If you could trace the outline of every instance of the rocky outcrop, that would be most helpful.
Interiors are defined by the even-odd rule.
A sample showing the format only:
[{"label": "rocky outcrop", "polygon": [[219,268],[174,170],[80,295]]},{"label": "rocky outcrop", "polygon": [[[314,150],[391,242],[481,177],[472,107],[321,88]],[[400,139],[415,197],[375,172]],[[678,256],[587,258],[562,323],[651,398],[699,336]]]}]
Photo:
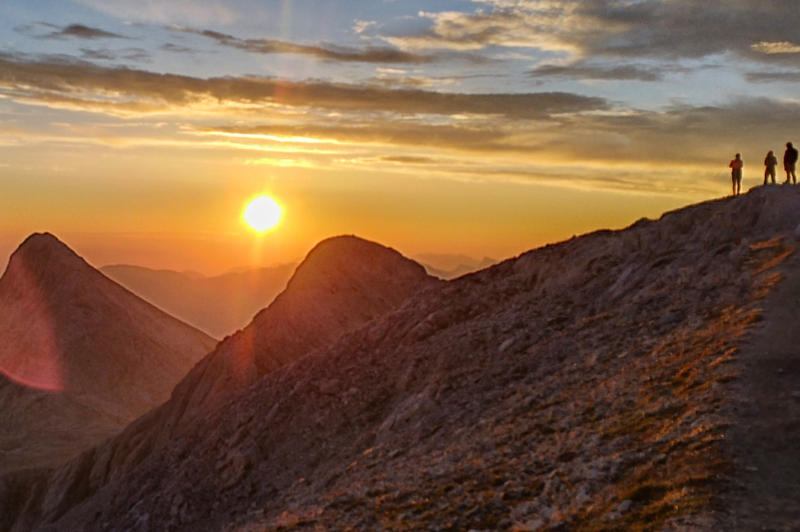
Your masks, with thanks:
[{"label": "rocky outcrop", "polygon": [[[124,433],[129,448],[97,448],[59,471],[26,473],[0,501],[15,500],[17,530],[219,530],[249,532],[265,530],[576,530],[581,531],[720,530],[711,504],[736,472],[724,436],[734,418],[741,345],[761,322],[764,299],[784,277],[799,276],[791,266],[800,224],[800,189],[775,187],[667,213],[658,221],[642,220],[623,231],[602,231],[533,251],[483,271],[419,291],[396,308],[269,372],[271,359],[260,360],[253,330],[217,350],[218,362],[234,392],[200,393],[201,386],[176,390],[172,400],[195,395],[202,400],[184,410],[192,424],[150,432],[161,409],[139,420]],[[65,513],[44,517],[44,500]],[[210,378],[213,356],[199,370]]]},{"label": "rocky outcrop", "polygon": [[176,384],[200,358],[212,349],[215,343],[212,338],[158,310],[105,277],[50,234],[36,234],[28,238],[12,256],[0,283],[0,471],[57,465],[118,432],[134,419],[165,401]]},{"label": "rocky outcrop", "polygon": [[[29,530],[32,523],[40,524],[55,521],[66,511],[107,485],[125,477],[151,456],[172,445],[172,440],[195,428],[204,419],[225,414],[231,401],[263,376],[297,360],[314,350],[326,347],[340,336],[356,330],[371,320],[396,308],[413,294],[428,287],[436,287],[440,282],[426,274],[423,267],[388,248],[351,236],[343,236],[326,240],[313,249],[299,267],[283,293],[267,308],[258,314],[247,328],[226,339],[194,368],[175,389],[169,401],[136,421],[118,436],[85,453],[58,470],[40,470],[22,478],[10,477],[0,484],[0,517],[0,530]],[[242,468],[243,458],[233,459]],[[37,487],[46,486],[44,494]]]}]

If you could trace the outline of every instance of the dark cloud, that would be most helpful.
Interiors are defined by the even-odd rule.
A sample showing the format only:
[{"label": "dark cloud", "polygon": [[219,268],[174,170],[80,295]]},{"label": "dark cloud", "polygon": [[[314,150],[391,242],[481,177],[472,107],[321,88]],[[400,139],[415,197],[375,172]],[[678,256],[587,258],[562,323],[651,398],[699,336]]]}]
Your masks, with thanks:
[{"label": "dark cloud", "polygon": [[357,49],[331,45],[321,46],[311,46],[270,39],[241,39],[230,35],[208,30],[201,30],[183,27],[171,27],[172,30],[202,36],[212,40],[220,45],[241,50],[252,53],[265,54],[293,54],[308,55],[325,60],[348,62],[383,63],[388,64],[417,64],[428,63],[434,59],[430,56],[410,53],[389,47],[378,48],[372,47],[364,49]]},{"label": "dark cloud", "polygon": [[783,82],[795,83],[800,82],[800,72],[794,71],[790,72],[746,72],[744,76],[746,80],[752,83],[760,83]]},{"label": "dark cloud", "polygon": [[107,39],[126,39],[124,36],[99,29],[90,27],[80,24],[71,24],[47,35],[43,38],[53,38],[57,39],[71,37],[88,40]]},{"label": "dark cloud", "polygon": [[557,2],[481,0],[492,7],[469,14],[424,14],[433,21],[431,27],[414,36],[385,36],[387,40],[405,49],[444,48],[477,49],[491,46],[528,47],[559,51],[581,57],[636,58],[667,60],[694,59],[732,53],[751,60],[773,63],[800,64],[800,53],[782,53],[800,44],[797,29],[800,24],[800,11],[794,3],[783,0],[731,0],[723,2],[710,2],[706,0],[651,0],[631,1],[609,0],[562,0]]},{"label": "dark cloud", "polygon": [[98,49],[81,49],[82,58],[87,60],[96,61],[114,61],[112,62],[123,61],[137,62],[139,63],[152,61],[152,55],[146,50],[139,48],[130,48],[122,50]]},{"label": "dark cloud", "polygon": [[556,113],[570,113],[609,108],[605,99],[560,92],[549,92],[522,94],[452,94],[414,89],[394,90],[376,87],[318,82],[297,82],[255,77],[228,77],[204,79],[170,74],[161,74],[126,68],[108,68],[86,62],[52,57],[40,61],[7,54],[0,56],[0,87],[3,93],[39,98],[46,94],[50,101],[68,97],[73,105],[76,95],[91,93],[115,94],[147,103],[148,110],[161,104],[166,110],[173,106],[187,106],[211,98],[221,103],[275,104],[335,111],[449,115],[463,114],[492,115],[514,119],[544,118]]},{"label": "dark cloud", "polygon": [[198,50],[188,47],[171,43],[166,43],[160,47],[161,50],[172,53],[187,54],[191,54],[198,53]]},{"label": "dark cloud", "polygon": [[633,65],[613,66],[604,66],[580,64],[562,66],[558,65],[549,65],[537,67],[529,72],[531,78],[552,78],[585,79],[617,81],[628,81],[632,80],[650,82],[662,81],[664,77],[664,70],[659,68],[646,68]]}]

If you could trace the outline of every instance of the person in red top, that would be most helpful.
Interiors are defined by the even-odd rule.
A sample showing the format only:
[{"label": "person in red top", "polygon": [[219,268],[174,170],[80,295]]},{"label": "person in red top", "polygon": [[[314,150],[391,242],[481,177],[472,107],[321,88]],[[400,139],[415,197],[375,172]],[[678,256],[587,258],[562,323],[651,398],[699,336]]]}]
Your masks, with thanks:
[{"label": "person in red top", "polygon": [[730,162],[729,167],[731,168],[732,180],[733,195],[736,196],[740,194],[741,185],[742,177],[742,171],[744,164],[739,153],[737,153],[734,159]]}]

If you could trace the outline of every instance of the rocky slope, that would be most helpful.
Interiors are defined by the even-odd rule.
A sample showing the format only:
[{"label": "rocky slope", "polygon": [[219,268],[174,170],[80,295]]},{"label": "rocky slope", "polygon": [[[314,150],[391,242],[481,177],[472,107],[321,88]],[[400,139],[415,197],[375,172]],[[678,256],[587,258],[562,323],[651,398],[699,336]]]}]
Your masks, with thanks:
[{"label": "rocky slope", "polygon": [[[284,365],[270,372],[281,345],[256,342],[263,322],[220,349],[177,388],[171,402],[208,388],[212,364],[226,369],[228,386],[195,403],[190,425],[176,431],[162,424],[157,437],[147,435],[160,421],[145,416],[125,432],[128,443],[112,450],[94,449],[55,472],[23,472],[0,480],[0,516],[7,516],[1,530],[195,530],[199,531],[336,530],[576,530],[580,531],[757,530],[772,526],[771,516],[738,509],[766,500],[757,487],[767,482],[743,458],[763,452],[765,459],[794,451],[777,447],[765,450],[735,431],[736,425],[754,414],[741,406],[749,389],[751,356],[769,330],[773,295],[800,283],[800,266],[793,255],[800,223],[800,188],[772,187],[666,214],[658,221],[643,220],[620,232],[602,231],[539,249],[475,274],[424,288],[397,308],[304,355],[289,344]],[[791,506],[787,503],[780,529],[791,530]],[[785,481],[783,499],[793,498],[797,487]],[[131,467],[120,467],[113,456],[125,458]],[[274,330],[292,330],[291,326],[272,323]],[[742,501],[741,493],[751,493],[754,502]],[[791,460],[775,460],[784,467],[794,467]]]},{"label": "rocky slope", "polygon": [[28,238],[12,256],[0,283],[0,456],[0,472],[35,466],[54,466],[118,432],[134,419],[165,401],[176,384],[201,357],[214,348],[213,339],[151,306],[99,273],[52,235],[37,234]]},{"label": "rocky slope", "polygon": [[223,338],[246,326],[257,312],[267,306],[285,287],[295,270],[297,263],[268,268],[260,268],[210,277],[192,275],[166,270],[154,270],[141,267],[122,265],[103,266],[100,271],[136,294],[170,314],[216,338]]},{"label": "rocky slope", "polygon": [[237,393],[245,390],[262,376],[298,359],[310,351],[326,346],[341,335],[359,328],[372,319],[394,309],[415,292],[440,283],[427,275],[423,267],[388,248],[350,236],[343,236],[324,241],[312,250],[291,279],[286,289],[272,304],[257,315],[250,326],[225,340],[190,372],[176,388],[169,401],[135,422],[122,433],[57,470],[26,471],[0,478],[0,530],[28,530],[33,524],[53,521],[84,498],[136,469],[143,460],[171,445],[171,440],[188,431],[193,431],[200,420],[214,415],[229,416],[222,407]]}]

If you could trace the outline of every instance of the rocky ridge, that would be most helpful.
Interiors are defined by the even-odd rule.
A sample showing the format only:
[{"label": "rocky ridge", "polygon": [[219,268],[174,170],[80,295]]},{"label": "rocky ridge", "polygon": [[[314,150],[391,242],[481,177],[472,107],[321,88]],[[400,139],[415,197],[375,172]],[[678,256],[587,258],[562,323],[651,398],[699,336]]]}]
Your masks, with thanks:
[{"label": "rocky ridge", "polygon": [[55,466],[118,432],[133,420],[166,400],[174,386],[198,360],[212,349],[215,343],[212,338],[160,311],[105,277],[50,234],[35,234],[28,238],[12,256],[0,283],[0,385],[0,472],[29,467]]},{"label": "rocky ridge", "polygon": [[[794,254],[800,222],[800,189],[764,187],[739,197],[705,203],[666,214],[658,221],[642,220],[623,231],[602,231],[534,251],[455,281],[427,286],[390,313],[383,314],[270,372],[259,347],[248,364],[236,364],[236,351],[217,350],[218,363],[238,368],[231,375],[250,375],[245,384],[197,405],[190,427],[169,433],[130,468],[118,469],[111,482],[91,484],[110,470],[94,451],[53,473],[30,472],[0,487],[0,501],[15,500],[16,518],[2,530],[195,530],[199,531],[334,530],[567,530],[574,531],[719,530],[736,515],[735,487],[745,480],[739,438],[727,438],[740,420],[745,347],[764,324],[763,307],[777,286],[793,286],[800,273]],[[61,500],[59,512],[44,519],[31,510],[43,500]],[[757,527],[770,525],[763,516]]]}]

